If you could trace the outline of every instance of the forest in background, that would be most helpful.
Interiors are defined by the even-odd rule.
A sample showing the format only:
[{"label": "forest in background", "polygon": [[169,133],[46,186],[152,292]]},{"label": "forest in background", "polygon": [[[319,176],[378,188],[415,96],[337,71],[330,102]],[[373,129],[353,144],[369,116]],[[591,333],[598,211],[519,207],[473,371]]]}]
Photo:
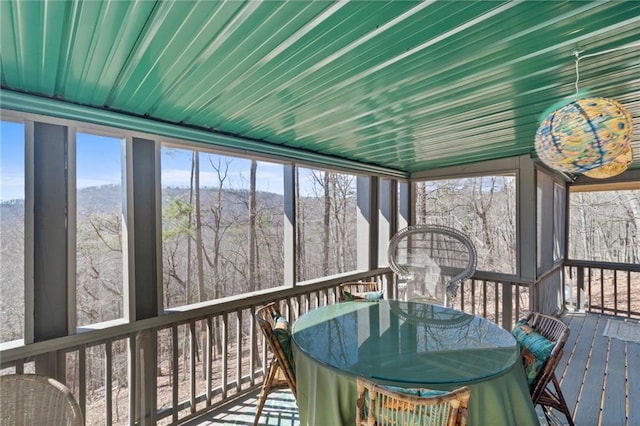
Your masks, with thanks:
[{"label": "forest in background", "polygon": [[[283,242],[284,208],[283,195],[246,188],[225,188],[224,172],[221,168],[219,187],[199,186],[193,177],[193,187],[165,187],[162,193],[164,307],[179,306],[282,285],[284,264]],[[513,273],[515,268],[515,179],[491,176],[453,181],[439,181],[419,184],[417,188],[418,223],[434,223],[458,228],[472,237],[479,254],[479,269]],[[123,286],[120,187],[108,185],[81,189],[78,193],[77,246],[77,288],[79,325],[90,324],[122,317]],[[300,280],[316,278],[355,269],[357,232],[355,176],[318,172],[314,174],[311,195],[299,196],[296,207],[298,247],[296,267]],[[570,250],[571,258],[617,262],[639,263],[640,190],[602,193],[576,193],[571,195]],[[0,303],[3,343],[21,337],[23,333],[23,284],[24,268],[23,201],[0,203],[2,248]],[[104,347],[88,348],[87,389],[90,400],[100,401],[103,391]],[[188,380],[189,331],[186,327],[179,335],[180,360],[177,367],[165,362],[159,364],[159,382],[170,386],[170,371],[178,367],[181,380]],[[112,347],[117,400],[126,398],[127,374],[127,343],[120,341]],[[170,360],[171,335],[158,335],[159,359]],[[69,356],[67,372],[70,383],[76,383],[78,361]],[[213,332],[213,357],[222,357],[222,338]],[[204,340],[198,339],[198,351],[204,350]],[[227,339],[236,341],[233,328]],[[197,323],[197,336],[204,336]],[[223,329],[214,320],[214,330]]]},{"label": "forest in background", "polygon": [[[163,269],[164,303],[166,308],[282,286],[284,265],[283,240],[283,195],[244,189],[225,189],[223,178],[218,188],[163,188]],[[485,177],[452,181],[440,181],[418,184],[417,195],[418,223],[434,223],[454,227],[471,236],[478,252],[478,269],[512,274],[515,270],[515,180],[501,177]],[[77,256],[78,325],[92,324],[122,317],[123,274],[119,186],[108,185],[83,189],[78,192]],[[316,196],[301,196],[297,205],[298,248],[296,267],[301,281],[353,270],[356,264],[356,197],[354,176],[317,172],[314,183]],[[640,263],[640,191],[579,192],[571,194],[569,245],[570,258],[625,263]],[[2,328],[2,342],[22,337],[24,260],[23,255],[23,201],[13,200],[0,203],[1,224]]]}]

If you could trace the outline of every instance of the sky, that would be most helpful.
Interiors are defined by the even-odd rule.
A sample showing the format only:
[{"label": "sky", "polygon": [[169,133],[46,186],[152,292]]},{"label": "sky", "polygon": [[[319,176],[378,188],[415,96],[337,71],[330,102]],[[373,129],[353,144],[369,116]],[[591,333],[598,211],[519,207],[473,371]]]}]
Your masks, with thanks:
[{"label": "sky", "polygon": [[2,121],[0,123],[0,201],[5,201],[13,199],[24,199],[24,124]]},{"label": "sky", "polygon": [[[82,188],[121,183],[121,146],[120,139],[78,132],[76,149],[77,187]],[[0,120],[0,201],[24,199],[24,124]],[[250,160],[207,153],[202,153],[200,159],[200,187],[217,187],[219,180],[215,169],[211,164],[215,166],[228,164],[226,187],[236,189],[248,187]],[[185,187],[189,185],[191,165],[191,151],[184,149],[161,148],[161,179],[163,187]],[[283,194],[283,164],[258,161],[257,190]],[[304,172],[301,172],[301,192],[305,194],[305,183]]]}]

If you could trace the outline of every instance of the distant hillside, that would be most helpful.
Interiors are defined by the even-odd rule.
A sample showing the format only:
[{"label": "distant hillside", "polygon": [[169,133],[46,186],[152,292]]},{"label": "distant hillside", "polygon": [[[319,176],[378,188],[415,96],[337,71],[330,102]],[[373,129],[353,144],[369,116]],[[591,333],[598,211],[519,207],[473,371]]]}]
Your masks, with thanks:
[{"label": "distant hillside", "polygon": [[[88,214],[98,212],[113,211],[121,202],[121,187],[117,185],[103,185],[79,189],[77,196],[77,205],[82,207],[83,213]],[[0,202],[0,213],[9,216],[22,215],[24,211],[24,200],[10,200]],[[283,206],[283,195],[274,193],[259,191],[257,195],[257,203],[262,206]],[[248,190],[225,190],[223,196],[223,202],[248,205]],[[189,197],[189,190],[185,188],[163,188],[163,205],[170,198],[180,198],[187,201]],[[217,197],[217,188],[202,188],[200,195],[203,208]]]},{"label": "distant hillside", "polygon": [[24,200],[20,199],[15,199],[13,200],[9,200],[0,202],[0,207],[2,210],[2,212],[15,212],[24,211]]},{"label": "distant hillside", "polygon": [[[80,208],[81,214],[85,215],[102,212],[112,212],[120,209],[121,197],[121,187],[117,185],[104,185],[79,189],[77,196],[77,204]],[[246,217],[248,210],[248,190],[225,190],[222,196],[223,205],[226,213],[233,213],[241,218]],[[4,217],[5,224],[14,218],[22,220],[24,213],[24,200],[8,200],[0,203],[0,215]],[[256,196],[259,209],[272,208],[278,211],[283,211],[284,199],[283,195],[269,192],[259,191]],[[324,203],[321,198],[315,199],[304,196],[303,200],[307,208],[307,213],[312,215],[307,219],[321,220]],[[163,205],[170,199],[180,198],[187,202],[189,198],[189,188],[171,187],[162,189]],[[218,188],[203,188],[200,193],[202,209],[207,210],[214,206],[217,202]]]},{"label": "distant hillside", "polygon": [[88,214],[113,210],[119,206],[121,202],[121,189],[120,185],[103,185],[99,186],[89,187],[80,189],[77,194],[77,205],[81,206],[83,213]]}]

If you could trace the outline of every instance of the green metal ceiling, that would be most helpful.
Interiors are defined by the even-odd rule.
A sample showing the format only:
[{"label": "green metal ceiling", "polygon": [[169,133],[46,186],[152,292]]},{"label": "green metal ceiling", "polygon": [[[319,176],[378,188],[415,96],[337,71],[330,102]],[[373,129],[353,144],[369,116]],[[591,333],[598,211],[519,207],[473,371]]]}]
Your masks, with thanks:
[{"label": "green metal ceiling", "polygon": [[[23,93],[166,123],[225,134],[408,172],[531,153],[534,135],[545,111],[575,95],[574,49],[585,55],[617,49],[580,60],[580,93],[617,99],[632,112],[636,128],[634,137],[635,167],[640,166],[640,47],[617,48],[640,43],[640,1],[613,2],[379,1],[330,2],[324,1],[145,1],[106,1],[0,1],[2,87],[4,96]],[[56,108],[38,112],[56,116]]]}]

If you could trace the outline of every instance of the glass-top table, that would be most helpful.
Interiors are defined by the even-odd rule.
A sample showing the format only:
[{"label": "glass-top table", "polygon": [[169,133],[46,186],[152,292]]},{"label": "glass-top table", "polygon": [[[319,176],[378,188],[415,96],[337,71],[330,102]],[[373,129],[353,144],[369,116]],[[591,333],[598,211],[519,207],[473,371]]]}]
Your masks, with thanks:
[{"label": "glass-top table", "polygon": [[297,395],[301,425],[355,424],[356,377],[361,376],[385,384],[407,387],[424,387],[447,390],[468,386],[471,391],[469,410],[469,425],[537,425],[538,421],[529,393],[517,343],[509,331],[486,319],[445,307],[415,302],[383,300],[372,302],[345,302],[317,308],[299,317],[292,329],[293,350],[296,367]]},{"label": "glass-top table", "polygon": [[314,310],[302,316],[293,326],[293,339],[297,348],[321,364],[355,375],[392,382],[410,384],[466,383],[499,374],[510,368],[519,357],[516,341],[510,332],[483,318],[440,306],[421,303],[387,300],[372,302],[339,303]]}]

